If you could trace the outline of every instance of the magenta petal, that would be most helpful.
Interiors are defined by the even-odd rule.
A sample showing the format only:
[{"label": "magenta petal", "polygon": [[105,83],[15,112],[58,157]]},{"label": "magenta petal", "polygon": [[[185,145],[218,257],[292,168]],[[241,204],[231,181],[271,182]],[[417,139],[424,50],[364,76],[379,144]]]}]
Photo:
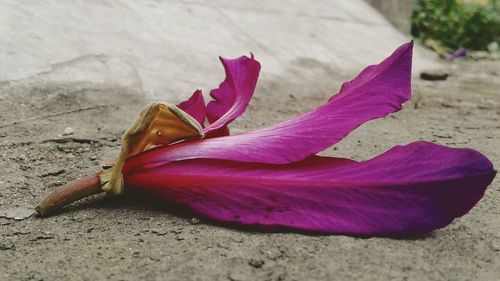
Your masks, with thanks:
[{"label": "magenta petal", "polygon": [[390,113],[401,109],[401,104],[410,99],[411,85],[411,67],[413,42],[410,42],[398,48],[393,54],[378,65],[368,67],[354,80],[344,83],[339,93],[331,98],[326,104],[310,112],[291,120],[282,123],[245,134],[221,137],[189,142],[169,147],[164,147],[146,152],[130,160],[131,166],[158,165],[171,161],[200,158],[207,158],[228,160],[277,164],[295,162],[315,154],[338,142],[353,130],[368,120],[383,117]]},{"label": "magenta petal", "polygon": [[177,107],[187,113],[198,121],[202,127],[204,127],[206,112],[206,107],[204,99],[201,90],[196,90],[193,94],[189,99],[178,104]]},{"label": "magenta petal", "polygon": [[212,90],[210,94],[213,99],[207,106],[207,118],[210,124],[204,131],[208,137],[215,135],[221,135],[221,132],[215,131],[228,131],[224,127],[244,113],[251,99],[255,89],[260,70],[260,63],[252,57],[243,56],[236,59],[228,59],[220,58],[225,70],[226,75],[226,79],[220,84],[219,88]]},{"label": "magenta petal", "polygon": [[267,230],[291,229],[314,232],[378,236],[420,235],[448,225],[452,220],[465,214],[480,200],[495,174],[491,162],[478,152],[468,149],[455,149],[424,142],[417,142],[404,146],[398,146],[375,158],[364,162],[314,156],[296,163],[278,165],[203,159],[174,162],[152,169],[144,169],[125,175],[125,184],[141,187],[154,193],[169,201],[187,206],[197,212],[218,221],[260,226]]}]

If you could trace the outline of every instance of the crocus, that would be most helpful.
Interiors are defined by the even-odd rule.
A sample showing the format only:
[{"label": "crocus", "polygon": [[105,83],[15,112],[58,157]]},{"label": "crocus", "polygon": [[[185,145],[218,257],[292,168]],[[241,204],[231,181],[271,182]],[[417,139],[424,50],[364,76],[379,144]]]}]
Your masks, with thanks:
[{"label": "crocus", "polygon": [[218,222],[253,226],[263,230],[290,230],[306,232],[371,236],[398,236],[421,235],[450,224],[454,219],[464,215],[480,200],[496,173],[490,161],[477,151],[465,148],[452,148],[421,141],[395,147],[372,159],[360,162],[341,158],[316,156],[316,154],[337,143],[352,131],[365,122],[400,110],[411,94],[411,67],[413,42],[401,46],[391,55],[380,63],[366,68],[354,79],[343,84],[339,92],[322,105],[311,111],[288,121],[246,133],[231,136],[227,125],[245,112],[255,89],[261,65],[252,57],[243,56],[236,59],[221,59],[227,77],[219,87],[210,93],[212,100],[206,106],[201,91],[196,91],[191,98],[176,106],[190,117],[189,124],[200,132],[199,136],[172,141],[165,145],[156,145],[125,160],[121,175],[125,186],[146,190],[171,202],[186,206],[198,213]]}]

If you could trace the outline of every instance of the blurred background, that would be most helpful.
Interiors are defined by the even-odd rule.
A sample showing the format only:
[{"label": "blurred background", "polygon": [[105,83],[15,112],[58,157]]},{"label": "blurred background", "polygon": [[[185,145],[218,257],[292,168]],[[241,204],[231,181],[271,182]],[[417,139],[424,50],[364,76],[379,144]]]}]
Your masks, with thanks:
[{"label": "blurred background", "polygon": [[470,51],[469,55],[473,58],[487,58],[498,59],[498,53],[500,38],[500,1],[496,0],[419,0],[414,3],[411,21],[411,33],[418,41],[442,55],[446,56],[460,49]]}]

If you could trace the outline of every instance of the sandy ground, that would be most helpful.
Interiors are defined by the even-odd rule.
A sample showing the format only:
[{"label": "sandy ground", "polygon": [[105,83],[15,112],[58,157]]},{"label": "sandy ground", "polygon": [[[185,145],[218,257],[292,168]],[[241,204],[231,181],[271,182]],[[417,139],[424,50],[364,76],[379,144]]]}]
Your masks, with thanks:
[{"label": "sandy ground", "polygon": [[[447,227],[418,240],[399,240],[383,238],[366,239],[341,236],[316,236],[288,233],[255,233],[217,225],[184,209],[170,205],[137,191],[131,191],[119,198],[93,197],[70,206],[61,214],[45,219],[34,217],[18,221],[0,217],[0,280],[420,280],[498,280],[500,271],[500,186],[498,179],[488,188],[485,196],[471,212]],[[138,88],[103,82],[60,82],[37,77],[0,84],[0,210],[16,207],[33,207],[49,192],[65,182],[96,171],[101,161],[113,159],[119,148],[119,138],[140,108],[152,97]],[[338,145],[324,153],[362,160],[377,155],[394,145],[422,139],[456,147],[471,147],[487,155],[498,169],[500,162],[500,62],[484,62],[448,64],[451,75],[446,81],[430,82],[414,78],[414,98],[401,112],[384,119],[371,122],[363,126]],[[266,75],[265,65],[254,99],[246,115],[232,126],[234,132],[240,132],[293,117],[322,103],[339,88],[342,81],[354,76],[339,74],[318,61],[303,59],[283,77]],[[74,134],[62,135],[66,127],[73,128]]]}]

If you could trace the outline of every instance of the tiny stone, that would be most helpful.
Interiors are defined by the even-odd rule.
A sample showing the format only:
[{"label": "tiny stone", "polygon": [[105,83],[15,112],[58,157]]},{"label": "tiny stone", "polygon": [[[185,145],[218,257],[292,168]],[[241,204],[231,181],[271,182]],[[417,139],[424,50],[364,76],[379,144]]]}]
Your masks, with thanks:
[{"label": "tiny stone", "polygon": [[255,268],[262,268],[265,263],[265,261],[256,259],[249,259],[251,260],[247,263],[251,266]]},{"label": "tiny stone", "polygon": [[421,72],[420,77],[421,79],[431,81],[435,81],[446,80],[449,75],[448,73],[441,70],[433,70],[431,71],[425,71]]},{"label": "tiny stone", "polygon": [[14,243],[7,241],[5,241],[0,243],[0,251],[11,250],[15,250],[15,248],[16,248]]},{"label": "tiny stone", "polygon": [[49,171],[42,174],[41,173],[41,177],[56,176],[58,176],[64,173],[65,171],[65,169],[56,169]]},{"label": "tiny stone", "polygon": [[199,224],[200,222],[201,221],[197,218],[193,218],[190,220],[191,224]]},{"label": "tiny stone", "polygon": [[168,232],[167,230],[157,229],[152,229],[151,232],[152,233],[157,235],[160,236],[166,235]]},{"label": "tiny stone", "polygon": [[74,129],[70,127],[66,127],[63,132],[63,133],[64,136],[68,135],[72,135],[74,133]]},{"label": "tiny stone", "polygon": [[95,156],[91,156],[90,159],[91,160],[93,161],[97,159],[97,157]]},{"label": "tiny stone", "polygon": [[41,240],[54,239],[54,235],[50,232],[49,231],[45,231],[41,234],[36,236],[35,239],[36,240]]},{"label": "tiny stone", "polygon": [[100,165],[102,169],[108,169],[113,167],[114,166],[114,162],[110,161],[103,161],[99,163],[99,167]]},{"label": "tiny stone", "polygon": [[28,218],[32,216],[35,212],[33,208],[19,207],[15,207],[17,208],[12,208],[4,210],[0,210],[0,217],[17,220],[23,220]]}]

